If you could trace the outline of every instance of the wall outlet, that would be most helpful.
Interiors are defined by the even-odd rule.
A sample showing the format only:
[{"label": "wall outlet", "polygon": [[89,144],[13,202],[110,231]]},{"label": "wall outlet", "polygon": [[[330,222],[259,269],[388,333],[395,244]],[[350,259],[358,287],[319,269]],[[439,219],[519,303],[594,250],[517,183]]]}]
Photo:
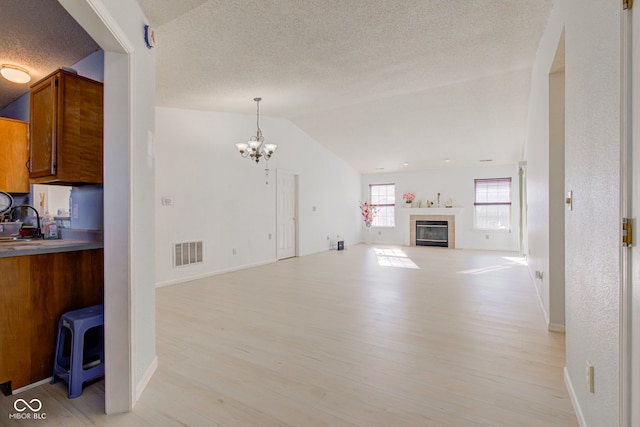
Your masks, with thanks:
[{"label": "wall outlet", "polygon": [[543,272],[541,271],[535,271],[535,278],[538,280],[543,280]]},{"label": "wall outlet", "polygon": [[490,239],[490,235],[488,234],[487,234],[485,235],[485,239],[488,239],[486,240]]},{"label": "wall outlet", "polygon": [[235,255],[237,254],[237,252],[236,248],[233,248],[232,250],[232,254]]},{"label": "wall outlet", "polygon": [[270,232],[268,235],[268,239],[271,240],[272,239],[272,235]]},{"label": "wall outlet", "polygon": [[590,361],[586,361],[586,380],[587,388],[590,393],[594,393],[594,367]]}]

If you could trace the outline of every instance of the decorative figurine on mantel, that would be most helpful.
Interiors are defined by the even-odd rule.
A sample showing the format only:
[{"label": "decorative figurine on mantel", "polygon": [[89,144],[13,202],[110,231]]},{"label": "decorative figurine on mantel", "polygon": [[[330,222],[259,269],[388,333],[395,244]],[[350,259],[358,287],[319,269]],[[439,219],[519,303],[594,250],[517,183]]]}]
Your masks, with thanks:
[{"label": "decorative figurine on mantel", "polygon": [[452,198],[449,198],[445,203],[445,207],[448,208],[452,208],[453,206],[453,202]]},{"label": "decorative figurine on mantel", "polygon": [[427,208],[429,208],[433,206],[433,202],[429,200],[426,200],[426,204]]},{"label": "decorative figurine on mantel", "polygon": [[439,207],[440,207],[440,199],[441,193],[437,193],[437,199],[436,206]]}]

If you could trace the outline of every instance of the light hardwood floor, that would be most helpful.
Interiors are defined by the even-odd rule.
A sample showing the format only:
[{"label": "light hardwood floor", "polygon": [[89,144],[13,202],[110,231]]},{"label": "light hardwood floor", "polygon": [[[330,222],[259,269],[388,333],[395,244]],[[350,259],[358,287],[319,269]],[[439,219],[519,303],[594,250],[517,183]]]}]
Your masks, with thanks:
[{"label": "light hardwood floor", "polygon": [[340,251],[330,251],[159,289],[157,293],[157,337],[158,369],[132,413],[108,417],[103,414],[104,381],[87,386],[80,398],[68,400],[64,384],[44,385],[16,396],[0,398],[0,425],[21,426],[27,422],[7,420],[16,398],[41,398],[49,426],[111,425],[126,426],[470,426],[546,427],[578,425],[563,382],[564,335],[547,332],[532,280],[514,253],[359,245]]}]

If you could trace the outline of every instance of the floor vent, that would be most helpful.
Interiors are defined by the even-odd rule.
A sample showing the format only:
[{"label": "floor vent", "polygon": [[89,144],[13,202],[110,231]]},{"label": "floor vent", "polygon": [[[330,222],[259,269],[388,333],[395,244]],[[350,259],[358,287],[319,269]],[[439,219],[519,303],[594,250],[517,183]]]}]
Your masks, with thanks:
[{"label": "floor vent", "polygon": [[174,260],[173,264],[174,268],[203,262],[203,241],[197,241],[195,242],[174,243]]}]

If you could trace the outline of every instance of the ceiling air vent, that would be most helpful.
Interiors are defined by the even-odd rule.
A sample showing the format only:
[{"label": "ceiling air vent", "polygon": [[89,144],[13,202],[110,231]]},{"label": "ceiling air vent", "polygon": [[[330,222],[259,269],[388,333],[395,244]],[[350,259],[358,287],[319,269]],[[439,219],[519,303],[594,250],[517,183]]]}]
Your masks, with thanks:
[{"label": "ceiling air vent", "polygon": [[203,262],[203,241],[195,241],[193,242],[174,243],[173,250],[174,255],[173,260],[173,264],[174,268]]}]

